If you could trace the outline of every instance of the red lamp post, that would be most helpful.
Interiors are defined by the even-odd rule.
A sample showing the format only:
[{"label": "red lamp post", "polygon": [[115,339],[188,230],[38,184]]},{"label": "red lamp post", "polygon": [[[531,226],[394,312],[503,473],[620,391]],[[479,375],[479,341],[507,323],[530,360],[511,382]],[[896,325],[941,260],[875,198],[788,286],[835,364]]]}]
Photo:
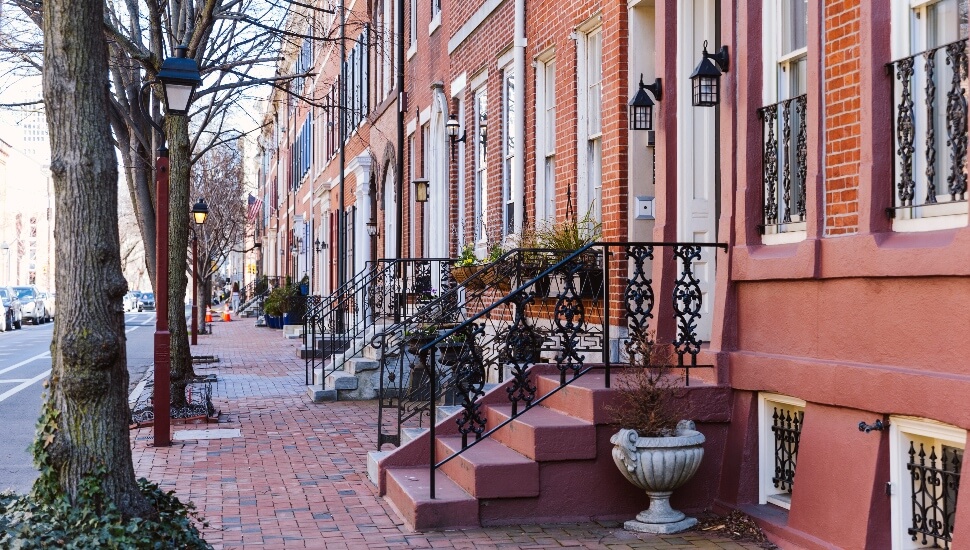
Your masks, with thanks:
[{"label": "red lamp post", "polygon": [[[198,243],[199,237],[193,229],[192,283],[192,306],[191,329],[191,345],[197,345],[198,341],[198,290],[197,286],[198,282]],[[209,211],[205,199],[201,198],[196,202],[191,211],[195,223],[198,228],[200,233],[205,222]]]},{"label": "red lamp post", "polygon": [[[154,336],[154,390],[153,399],[154,417],[153,430],[154,446],[159,447],[171,445],[170,420],[171,395],[170,390],[171,338],[168,322],[169,230],[169,166],[168,151],[164,144],[165,132],[150,116],[146,118],[162,133],[162,145],[159,149],[156,161],[156,268],[156,330]],[[187,47],[179,46],[176,50],[176,57],[165,58],[156,77],[163,88],[167,116],[186,116],[196,87],[202,82],[196,61],[186,57]]]}]

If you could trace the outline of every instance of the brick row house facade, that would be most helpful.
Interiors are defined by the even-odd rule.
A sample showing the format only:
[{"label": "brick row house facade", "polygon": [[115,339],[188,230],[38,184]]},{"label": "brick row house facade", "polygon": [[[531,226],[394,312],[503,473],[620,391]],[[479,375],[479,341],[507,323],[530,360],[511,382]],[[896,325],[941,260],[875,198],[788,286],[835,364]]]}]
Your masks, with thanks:
[{"label": "brick row house facade", "polygon": [[[338,36],[339,15],[303,15],[294,26],[313,36],[284,52],[279,74],[314,73],[272,93],[265,109],[260,176],[264,275],[312,276],[311,292],[325,296],[376,258],[395,258],[400,234],[404,257],[453,257],[468,243],[483,257],[489,243],[508,242],[534,224],[587,215],[603,223],[603,241],[701,242],[726,244],[694,265],[703,305],[696,332],[704,342],[691,378],[718,397],[698,408],[698,429],[708,437],[702,471],[673,499],[686,511],[738,509],[754,517],[774,541],[786,548],[961,548],[970,538],[954,524],[970,524],[970,508],[959,490],[970,411],[970,230],[967,222],[968,0],[632,0],[623,4],[585,0],[404,0],[404,34],[396,32],[397,0],[355,0],[346,7],[346,99],[339,102],[340,44],[318,38]],[[716,107],[694,106],[691,75],[705,51],[714,52],[727,49]],[[663,94],[654,93],[653,131],[630,130],[627,104],[643,83],[660,79]],[[661,296],[680,265],[666,252],[647,266]],[[592,490],[586,517],[622,517],[627,510]],[[403,177],[396,175],[398,110],[404,110]],[[431,197],[423,204],[414,202],[412,181],[427,178]],[[403,40],[404,89],[397,89],[397,39]],[[447,137],[449,117],[459,121],[461,140]],[[341,181],[340,112],[346,125]],[[657,334],[677,334],[676,326],[659,325]],[[339,227],[342,188],[346,227]],[[628,510],[644,508],[643,494]]]}]

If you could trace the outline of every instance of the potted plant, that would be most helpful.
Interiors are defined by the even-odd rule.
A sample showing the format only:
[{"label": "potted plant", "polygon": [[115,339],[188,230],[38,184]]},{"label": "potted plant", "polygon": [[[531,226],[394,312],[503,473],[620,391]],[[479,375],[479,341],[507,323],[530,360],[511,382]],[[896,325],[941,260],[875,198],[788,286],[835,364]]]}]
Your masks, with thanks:
[{"label": "potted plant", "polygon": [[405,340],[408,352],[416,356],[420,349],[438,337],[438,329],[436,324],[424,324],[418,326],[412,330],[405,331]]},{"label": "potted plant", "polygon": [[[590,209],[581,219],[577,220],[570,217],[560,222],[550,223],[535,229],[535,242],[541,248],[561,251],[560,258],[602,238],[602,223],[596,220]],[[589,297],[599,296],[603,285],[602,272],[598,259],[598,255],[594,252],[588,252],[580,258],[581,264],[578,271],[580,296]]]},{"label": "potted plant", "polygon": [[463,360],[467,359],[471,351],[470,344],[465,333],[461,332],[455,332],[444,339],[436,345],[438,352],[438,361],[442,364],[451,366],[459,364]]},{"label": "potted plant", "polygon": [[672,356],[669,346],[659,346],[654,342],[652,333],[632,334],[628,347],[629,363],[617,384],[618,398],[614,406],[609,407],[613,422],[622,428],[611,437],[614,462],[626,479],[646,492],[650,498],[650,507],[637,515],[636,519],[625,522],[624,527],[629,530],[653,533],[675,533],[690,528],[698,521],[670,507],[669,499],[673,491],[691,479],[699,467],[703,454],[704,435],[696,430],[692,421],[678,420],[679,409],[674,402],[677,379],[669,373]]},{"label": "potted plant", "polygon": [[475,255],[474,246],[470,243],[464,245],[458,258],[452,265],[451,273],[456,282],[460,285],[462,284],[477,271],[477,258]]},{"label": "potted plant", "polygon": [[267,324],[272,328],[282,328],[285,321],[284,316],[288,315],[292,307],[292,300],[295,296],[297,292],[296,286],[288,285],[283,285],[271,291],[265,301],[264,306],[264,311],[267,316]]}]

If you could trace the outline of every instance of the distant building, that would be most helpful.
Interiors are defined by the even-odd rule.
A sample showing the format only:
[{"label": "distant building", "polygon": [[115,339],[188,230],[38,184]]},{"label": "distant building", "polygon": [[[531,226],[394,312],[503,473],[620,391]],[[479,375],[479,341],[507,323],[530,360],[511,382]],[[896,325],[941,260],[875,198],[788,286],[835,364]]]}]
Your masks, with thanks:
[{"label": "distant building", "polygon": [[50,145],[44,108],[30,107],[5,111],[0,119],[0,155],[3,165],[0,169],[0,243],[2,250],[0,257],[0,279],[7,284],[35,284],[43,288],[54,288],[54,247],[53,243],[54,213],[53,184],[50,173]]}]

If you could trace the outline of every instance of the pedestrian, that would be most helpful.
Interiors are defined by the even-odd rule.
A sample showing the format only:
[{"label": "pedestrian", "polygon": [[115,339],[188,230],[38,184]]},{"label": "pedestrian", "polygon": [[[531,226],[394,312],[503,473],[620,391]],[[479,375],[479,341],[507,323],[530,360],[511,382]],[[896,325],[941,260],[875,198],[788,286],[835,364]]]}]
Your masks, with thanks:
[{"label": "pedestrian", "polygon": [[239,305],[240,301],[240,297],[239,288],[238,282],[234,282],[232,287],[231,298],[231,310],[234,312],[238,312]]}]

